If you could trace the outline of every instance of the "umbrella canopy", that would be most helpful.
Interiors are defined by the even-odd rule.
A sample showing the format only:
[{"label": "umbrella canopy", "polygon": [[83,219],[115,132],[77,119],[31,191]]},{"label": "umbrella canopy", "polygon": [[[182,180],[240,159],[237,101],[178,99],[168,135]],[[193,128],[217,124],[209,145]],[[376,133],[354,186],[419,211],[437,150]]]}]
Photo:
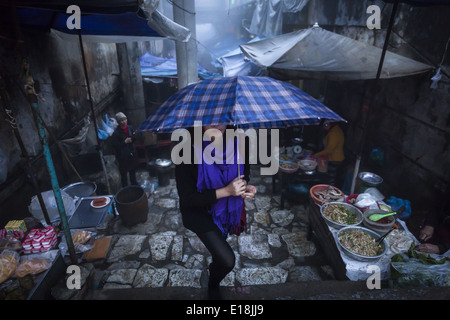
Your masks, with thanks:
[{"label": "umbrella canopy", "polygon": [[178,128],[194,127],[194,121],[201,121],[203,125],[215,125],[219,124],[232,125],[238,125],[242,128],[252,127],[257,128],[273,128],[300,125],[312,125],[319,124],[324,118],[333,121],[345,121],[344,119],[315,99],[291,84],[266,77],[235,76],[231,77],[212,78],[184,87],[162,104],[153,115],[149,116],[139,127],[138,131],[170,132]]},{"label": "umbrella canopy", "polygon": [[[376,79],[377,70],[382,52],[382,49],[323,29],[315,25],[314,27],[239,46],[247,57],[258,65],[268,69],[269,75],[278,79],[300,79],[353,80]],[[391,52],[386,52],[382,72],[379,78],[392,78],[430,71],[433,67],[399,55]]]}]

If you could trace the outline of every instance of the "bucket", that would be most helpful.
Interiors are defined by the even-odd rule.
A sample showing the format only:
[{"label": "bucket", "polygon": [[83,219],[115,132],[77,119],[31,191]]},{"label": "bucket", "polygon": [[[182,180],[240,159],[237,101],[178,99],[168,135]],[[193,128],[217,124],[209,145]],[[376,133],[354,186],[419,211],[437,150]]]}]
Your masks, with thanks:
[{"label": "bucket", "polygon": [[358,174],[359,186],[359,193],[361,193],[365,192],[368,188],[372,187],[376,187],[380,185],[383,181],[383,179],[379,176],[373,173],[369,172],[361,172]]},{"label": "bucket", "polygon": [[159,186],[168,186],[170,183],[170,176],[172,168],[172,164],[171,160],[165,159],[156,159],[155,163],[158,179]]},{"label": "bucket", "polygon": [[143,188],[139,186],[131,185],[123,188],[119,190],[115,196],[116,208],[122,221],[126,226],[130,227],[147,221],[148,207],[148,203],[147,196]]}]

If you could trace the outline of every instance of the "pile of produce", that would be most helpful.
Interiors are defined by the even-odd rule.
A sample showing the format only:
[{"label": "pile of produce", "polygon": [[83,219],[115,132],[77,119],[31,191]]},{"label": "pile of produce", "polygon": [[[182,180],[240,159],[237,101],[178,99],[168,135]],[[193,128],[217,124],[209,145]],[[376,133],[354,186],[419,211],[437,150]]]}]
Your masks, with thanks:
[{"label": "pile of produce", "polygon": [[427,286],[428,287],[438,286],[442,287],[446,286],[450,286],[450,258],[439,256],[433,256],[429,254],[421,253],[415,251],[415,243],[412,243],[408,251],[403,253],[398,253],[391,258],[391,274],[392,286],[395,288],[411,288]]}]

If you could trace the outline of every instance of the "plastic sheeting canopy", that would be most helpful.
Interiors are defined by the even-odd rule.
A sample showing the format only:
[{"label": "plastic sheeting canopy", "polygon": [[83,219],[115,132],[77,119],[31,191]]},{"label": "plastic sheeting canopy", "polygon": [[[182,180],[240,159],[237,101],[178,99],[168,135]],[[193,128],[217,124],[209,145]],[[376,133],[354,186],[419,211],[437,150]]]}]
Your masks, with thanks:
[{"label": "plastic sheeting canopy", "polygon": [[[248,58],[259,66],[268,69],[269,76],[279,79],[312,79],[335,80],[354,80],[375,79],[382,52],[380,48],[325,30],[315,25],[314,27],[239,46]],[[428,71],[434,67],[388,51],[387,50],[380,78],[392,78],[416,74]]]}]

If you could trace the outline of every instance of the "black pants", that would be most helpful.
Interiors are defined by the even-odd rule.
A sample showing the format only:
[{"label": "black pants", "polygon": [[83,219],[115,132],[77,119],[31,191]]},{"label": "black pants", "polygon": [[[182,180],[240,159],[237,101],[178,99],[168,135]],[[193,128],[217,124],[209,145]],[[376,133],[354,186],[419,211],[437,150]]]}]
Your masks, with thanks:
[{"label": "black pants", "polygon": [[209,287],[219,287],[220,282],[224,279],[227,274],[234,268],[235,262],[235,257],[234,252],[218,228],[213,231],[208,231],[204,233],[199,233],[197,234],[200,239],[212,255],[212,262],[210,268]]},{"label": "black pants", "polygon": [[128,172],[130,176],[130,181],[131,185],[136,185],[138,184],[136,178],[136,172],[134,168],[130,169],[128,164],[126,165],[119,165],[119,173],[120,171],[121,181],[122,187],[126,187],[128,184]]},{"label": "black pants", "polygon": [[342,190],[343,189],[345,178],[346,164],[345,160],[341,162],[328,162],[328,171],[329,175],[333,177],[333,185],[338,188]]}]

